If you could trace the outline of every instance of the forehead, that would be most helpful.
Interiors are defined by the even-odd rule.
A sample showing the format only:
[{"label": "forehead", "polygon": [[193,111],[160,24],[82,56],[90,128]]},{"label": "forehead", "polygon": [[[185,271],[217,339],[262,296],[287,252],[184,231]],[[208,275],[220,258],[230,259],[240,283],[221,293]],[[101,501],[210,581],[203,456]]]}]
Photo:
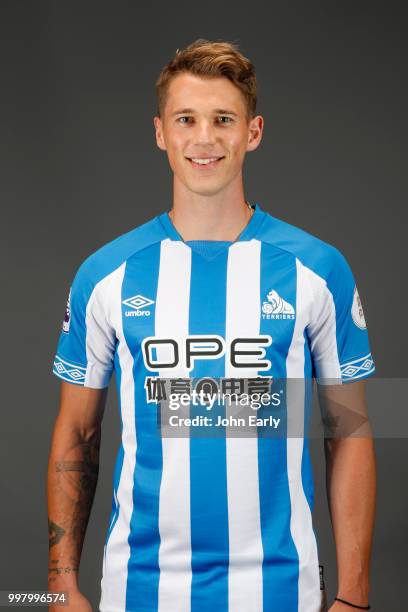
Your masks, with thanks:
[{"label": "forehead", "polygon": [[245,100],[241,91],[226,77],[204,77],[198,76],[188,73],[183,73],[173,78],[168,87],[166,103],[166,113],[171,113],[187,107],[199,112],[211,112],[211,110],[219,108],[232,110],[243,115],[246,111]]}]

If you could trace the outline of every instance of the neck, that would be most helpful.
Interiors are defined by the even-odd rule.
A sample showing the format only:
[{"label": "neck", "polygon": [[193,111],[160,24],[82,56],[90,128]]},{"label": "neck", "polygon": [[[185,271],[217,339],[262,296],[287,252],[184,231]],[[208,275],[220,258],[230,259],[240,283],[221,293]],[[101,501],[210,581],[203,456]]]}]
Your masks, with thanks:
[{"label": "neck", "polygon": [[243,191],[229,194],[224,193],[208,196],[188,192],[179,197],[175,189],[174,195],[173,206],[169,214],[173,224],[184,241],[195,240],[209,240],[234,241],[239,235],[248,223],[253,213],[245,199]]}]

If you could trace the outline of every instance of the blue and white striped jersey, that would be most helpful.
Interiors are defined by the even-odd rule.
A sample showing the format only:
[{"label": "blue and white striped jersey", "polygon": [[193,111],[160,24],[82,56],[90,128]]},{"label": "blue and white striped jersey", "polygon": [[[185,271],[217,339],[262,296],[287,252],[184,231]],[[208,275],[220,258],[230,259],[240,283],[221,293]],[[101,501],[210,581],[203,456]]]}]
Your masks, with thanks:
[{"label": "blue and white striped jersey", "polygon": [[[73,280],[53,370],[62,380],[94,388],[106,388],[115,370],[121,421],[121,442],[116,461],[111,515],[106,535],[101,586],[100,612],[271,612],[318,612],[321,608],[318,549],[312,521],[313,485],[307,437],[161,436],[157,423],[157,405],[147,400],[147,380],[154,378],[225,377],[320,378],[354,382],[375,372],[363,313],[351,268],[338,250],[317,238],[270,215],[256,203],[252,217],[236,242],[182,240],[166,211],[102,247],[83,262]],[[301,410],[307,411],[305,394]]]}]

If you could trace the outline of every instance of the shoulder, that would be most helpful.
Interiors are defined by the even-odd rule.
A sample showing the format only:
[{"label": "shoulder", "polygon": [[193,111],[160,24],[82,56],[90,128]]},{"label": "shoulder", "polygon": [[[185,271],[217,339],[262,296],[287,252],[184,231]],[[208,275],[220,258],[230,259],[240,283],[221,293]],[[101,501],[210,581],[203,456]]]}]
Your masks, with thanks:
[{"label": "shoulder", "polygon": [[299,260],[299,262],[319,276],[326,280],[330,279],[339,274],[349,273],[350,269],[346,259],[339,249],[333,245],[302,229],[266,213],[266,217],[261,229],[260,237],[263,242],[269,243],[282,250],[290,253]]},{"label": "shoulder", "polygon": [[108,242],[89,255],[79,266],[76,273],[73,284],[76,285],[85,285],[89,288],[94,286],[121,266],[130,257],[139,251],[144,249],[160,241],[165,237],[160,223],[157,216]]}]

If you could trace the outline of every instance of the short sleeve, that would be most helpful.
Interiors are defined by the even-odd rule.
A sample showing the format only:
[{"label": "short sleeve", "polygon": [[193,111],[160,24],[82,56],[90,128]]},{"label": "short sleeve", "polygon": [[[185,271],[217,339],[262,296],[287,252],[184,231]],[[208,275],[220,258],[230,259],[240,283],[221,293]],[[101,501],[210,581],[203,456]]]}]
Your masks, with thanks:
[{"label": "short sleeve", "polygon": [[352,271],[344,256],[337,249],[333,248],[327,254],[325,274],[321,276],[316,275],[312,283],[313,304],[311,320],[307,331],[310,344],[313,366],[318,382],[327,384],[334,379],[338,382],[347,382],[356,380],[372,375],[376,369],[371,351],[366,322],[361,301]]},{"label": "short sleeve", "polygon": [[69,291],[65,314],[57,346],[53,367],[53,373],[64,381],[92,388],[103,388],[108,387],[113,369],[113,362],[115,347],[115,336],[114,331],[108,321],[106,301],[107,291],[106,283],[102,280],[96,283],[89,276],[84,269],[80,266]]}]

